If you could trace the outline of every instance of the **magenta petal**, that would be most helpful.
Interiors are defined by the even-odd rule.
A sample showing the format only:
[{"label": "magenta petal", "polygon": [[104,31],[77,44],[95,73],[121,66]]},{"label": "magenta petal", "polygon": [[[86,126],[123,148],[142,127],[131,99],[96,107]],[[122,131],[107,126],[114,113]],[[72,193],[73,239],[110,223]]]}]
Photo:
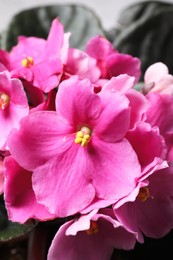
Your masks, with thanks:
[{"label": "magenta petal", "polygon": [[136,201],[135,205],[138,219],[137,220],[139,227],[144,234],[149,237],[158,238],[162,237],[168,233],[172,229],[173,225],[173,220],[172,216],[173,212],[173,191],[172,187],[173,183],[173,166],[156,172],[149,176],[148,180],[149,182],[148,188],[151,196],[147,200],[144,204],[139,201]]},{"label": "magenta petal", "polygon": [[[156,93],[149,93],[147,96],[147,98],[150,102],[150,106],[147,112],[147,122],[148,122],[153,126],[158,126],[161,134],[165,137],[167,133],[172,133],[173,129],[172,119],[173,107],[173,97],[169,95],[160,95]],[[166,118],[165,116],[166,114]]]},{"label": "magenta petal", "polygon": [[173,226],[172,213],[173,215],[173,202],[171,198],[160,198],[162,199],[158,199],[157,203],[153,200],[152,199],[141,208],[138,208],[138,223],[139,227],[146,236],[154,238],[160,238],[164,236],[169,233]]},{"label": "magenta petal", "polygon": [[26,94],[23,87],[22,83],[19,79],[13,78],[10,77],[10,73],[6,70],[7,71],[0,72],[0,91],[1,93],[5,93],[10,96],[10,102],[14,103],[15,105],[24,106],[22,107],[27,107],[28,103]]},{"label": "magenta petal", "polygon": [[9,53],[6,51],[2,49],[0,49],[0,72],[5,70],[8,69],[9,70],[10,69],[9,65],[10,61]]},{"label": "magenta petal", "polygon": [[[94,217],[90,216],[91,220],[97,221],[98,228],[98,232],[96,234],[88,235],[85,228],[89,221],[89,215],[85,215],[80,217],[78,221],[70,221],[61,226],[54,238],[48,252],[48,260],[74,260],[81,259],[87,260],[89,259],[94,260],[98,259],[103,260],[111,259],[111,256],[114,248],[127,250],[129,249],[133,249],[136,241],[134,235],[128,232],[122,227],[121,227],[119,222],[112,218],[112,216],[106,215],[102,214],[96,214]],[[83,225],[83,230],[81,229]],[[102,242],[104,238],[104,243]]]},{"label": "magenta petal", "polygon": [[70,48],[68,52],[68,58],[67,63],[65,69],[66,72],[72,75],[77,75],[82,79],[88,78],[92,83],[96,82],[96,80],[98,80],[100,76],[100,70],[98,69],[96,60],[91,57],[84,52],[80,50],[76,49]]},{"label": "magenta petal", "polygon": [[7,69],[1,62],[0,65],[0,72],[7,70]]},{"label": "magenta petal", "polygon": [[106,60],[107,57],[113,53],[114,53],[118,52],[113,48],[112,44],[104,37],[99,35],[98,36],[92,37],[89,41],[86,46],[86,53],[87,53],[92,57],[93,57],[98,60]]},{"label": "magenta petal", "polygon": [[48,92],[52,89],[58,86],[59,80],[59,74],[61,73],[62,69],[62,65],[60,61],[61,60],[55,59],[54,60],[50,60],[44,61],[35,65],[31,70],[32,70],[34,76],[33,81],[33,85],[37,87],[42,89],[44,92]]},{"label": "magenta petal", "polygon": [[78,76],[74,76],[69,79],[64,81],[59,85],[59,89],[56,98],[56,109],[58,114],[59,114],[66,119],[69,123],[70,124],[76,126],[76,131],[77,129],[78,131],[77,126],[78,127],[83,124],[89,124],[91,120],[92,121],[93,121],[99,117],[101,109],[101,103],[100,99],[96,94],[92,93],[92,86],[89,80],[79,80]]},{"label": "magenta petal", "polygon": [[22,79],[27,81],[30,82],[33,80],[33,74],[31,70],[28,68],[22,67],[20,68],[16,68],[10,71],[10,73],[11,77],[16,78]]},{"label": "magenta petal", "polygon": [[70,227],[66,230],[66,235],[71,235],[75,236],[80,231],[84,231],[89,229],[90,227],[90,222],[93,216],[99,211],[96,209],[94,210],[89,213],[84,215],[80,215],[80,217],[74,221]]},{"label": "magenta petal", "polygon": [[97,235],[101,238],[104,233],[105,241],[107,237],[107,242],[108,244],[105,243],[105,249],[111,245],[112,245],[112,248],[130,249],[133,248],[135,241],[135,237],[133,236],[137,234],[132,231],[131,234],[124,229],[122,225],[115,217],[113,210],[109,208],[104,209],[96,210],[91,211],[89,214],[81,215],[78,220],[74,221],[70,227],[66,230],[66,235],[71,235],[75,236],[80,231],[85,231],[89,229],[90,227],[90,221],[96,221],[98,226],[98,232],[94,239],[99,239]]},{"label": "magenta petal", "polygon": [[115,213],[118,218],[123,225],[129,230],[137,231],[141,237],[141,231],[145,235],[149,237],[156,238],[160,238],[164,236],[172,229],[173,225],[173,220],[172,216],[173,212],[173,199],[172,201],[173,193],[172,187],[173,181],[173,171],[172,166],[168,168],[164,169],[155,172],[149,176],[148,180],[148,184],[147,188],[149,189],[150,196],[145,202],[141,201],[137,198],[133,203],[126,203],[119,208],[115,209]]},{"label": "magenta petal", "polygon": [[8,213],[9,219],[15,222],[25,223],[28,219],[32,218],[41,220],[45,220],[52,219],[54,216],[48,212],[44,206],[37,203],[32,187],[31,179],[32,173],[25,170],[20,167],[15,161],[12,157],[5,157],[4,169],[5,181],[4,193],[5,203]]},{"label": "magenta petal", "polygon": [[3,112],[5,111],[0,111],[0,116],[1,124],[0,129],[1,133],[0,144],[1,149],[5,149],[3,148],[6,147],[6,141],[10,132],[13,128],[15,128],[19,126],[19,121],[21,120],[22,116],[26,116],[28,111],[28,109],[23,109],[16,105],[16,107],[14,104],[10,104],[10,106],[8,110],[9,115],[6,118],[6,113]]},{"label": "magenta petal", "polygon": [[114,212],[119,221],[122,223],[125,228],[131,232],[136,232],[137,236],[137,240],[141,243],[142,243],[144,242],[144,238],[142,233],[139,227],[138,226],[138,221],[139,221],[136,213],[136,209],[133,202],[132,204],[130,201],[130,203],[126,203],[121,207],[115,210]]},{"label": "magenta petal", "polygon": [[80,211],[88,205],[94,199],[95,195],[95,190],[92,184],[88,169],[90,169],[90,162],[87,158],[86,151],[83,147],[76,145],[71,144],[71,147],[63,153],[64,152],[59,152],[55,158],[48,162],[44,165],[40,167],[36,168],[33,174],[33,187],[36,194],[37,200],[42,204],[49,208],[50,212],[57,215],[58,217],[62,217],[74,214]]},{"label": "magenta petal", "polygon": [[63,25],[59,22],[57,18],[55,18],[52,23],[51,26],[47,40],[45,48],[45,50],[42,54],[42,56],[46,59],[55,58],[59,58],[60,56],[61,46],[62,48],[64,37],[64,32]]},{"label": "magenta petal", "polygon": [[159,134],[159,130],[156,126],[152,128],[150,124],[143,122],[138,122],[132,130],[127,133],[126,137],[133,147],[134,151],[135,150],[139,160],[142,167],[146,166],[152,162],[157,157],[164,159],[166,152],[166,146],[163,137]]},{"label": "magenta petal", "polygon": [[130,124],[130,128],[133,128],[138,121],[144,121],[146,118],[146,111],[148,110],[149,104],[149,103],[145,96],[139,92],[133,89],[131,89],[125,93],[127,98],[129,99],[130,103],[129,105],[131,109]]},{"label": "magenta petal", "polygon": [[28,57],[28,56],[33,58],[36,63],[39,62],[40,58],[40,54],[44,52],[46,41],[47,40],[35,37],[31,37],[19,36],[18,39],[18,44],[12,48],[10,55],[10,60],[11,70],[18,68],[22,68],[22,63],[21,63],[24,58]]},{"label": "magenta petal", "polygon": [[135,83],[138,81],[141,73],[140,70],[141,62],[139,59],[128,54],[117,53],[113,53],[113,54],[108,56],[107,61],[107,65],[110,75],[115,76],[117,76],[123,74],[127,74],[130,76],[134,76],[135,78]]},{"label": "magenta petal", "polygon": [[9,103],[5,109],[0,109],[0,122],[1,120],[0,129],[1,134],[0,139],[0,149],[5,149],[6,141],[7,138],[12,128],[17,127],[19,126],[19,122],[21,118],[27,115],[29,111],[29,108],[27,99],[26,94],[23,88],[23,86],[20,80],[16,79],[11,79],[8,71],[5,71],[0,73],[0,93],[5,93],[8,97],[9,95]]},{"label": "magenta petal", "polygon": [[123,74],[116,77],[113,77],[106,83],[102,89],[103,90],[108,90],[112,92],[115,91],[117,91],[123,94],[125,94],[128,90],[133,88],[134,84],[134,82],[135,78],[127,75],[125,74]]},{"label": "magenta petal", "polygon": [[69,147],[69,142],[65,138],[72,130],[70,126],[65,123],[61,121],[56,112],[52,111],[37,111],[39,112],[34,112],[29,115],[21,120],[20,129],[13,129],[8,139],[8,145],[11,153],[19,164],[23,167],[29,170],[33,170],[34,168],[39,166],[43,164],[48,160],[56,156],[57,152],[58,151],[66,149]]},{"label": "magenta petal", "polygon": [[103,199],[95,198],[86,208],[81,211],[82,214],[85,214],[91,211],[91,210],[104,208],[115,203],[118,200],[114,199],[109,199],[111,200],[107,199],[105,200]]},{"label": "magenta petal", "polygon": [[111,199],[118,200],[132,192],[136,185],[136,178],[140,177],[141,169],[137,157],[134,151],[128,141],[124,139],[123,141],[115,143],[106,143],[100,140],[95,138],[94,143],[94,148],[90,151],[93,164],[93,169],[91,169],[93,174],[93,184],[96,188],[97,196],[100,198],[111,200]]},{"label": "magenta petal", "polygon": [[98,234],[92,235],[91,236],[87,235],[85,231],[81,232],[80,232],[75,236],[71,236],[73,235],[68,236],[66,235],[66,231],[72,222],[68,222],[61,226],[60,228],[55,236],[49,249],[48,256],[48,260],[75,260],[79,259],[86,260],[90,259],[91,260],[97,260],[95,259],[103,260],[110,259],[111,256],[113,251],[113,246],[110,244],[109,239],[105,239],[103,244],[101,247],[101,242],[105,234],[102,232]]},{"label": "magenta petal", "polygon": [[118,141],[122,139],[126,133],[129,127],[130,121],[130,113],[129,102],[127,98],[123,95],[122,95],[117,92],[112,92],[105,90],[106,91],[103,90],[98,94],[101,100],[102,104],[104,108],[101,113],[99,117],[99,119],[94,131],[95,131],[96,135],[100,137],[102,139],[107,142],[114,142]]},{"label": "magenta petal", "polygon": [[113,248],[120,249],[128,250],[133,249],[136,242],[135,235],[136,237],[136,233],[132,231],[133,232],[128,232],[116,218],[111,208],[107,208],[105,209],[101,209],[96,215],[92,217],[92,220],[97,221],[100,233],[100,235],[98,231],[98,233],[100,236],[104,236],[105,235],[110,244]]},{"label": "magenta petal", "polygon": [[3,160],[0,156],[0,195],[3,194],[4,190],[4,180],[3,165]]},{"label": "magenta petal", "polygon": [[60,228],[55,236],[49,249],[48,256],[48,260],[75,260],[79,259],[86,260],[90,259],[91,260],[97,260],[95,259],[103,260],[110,259],[111,256],[113,251],[113,246],[108,244],[109,243],[105,238],[104,246],[100,246],[101,244],[101,240],[103,239],[102,235],[104,234],[90,236],[85,233],[85,230],[84,232],[80,232],[75,236],[68,236],[65,234],[68,227],[70,226],[71,222],[67,222],[62,226]]}]

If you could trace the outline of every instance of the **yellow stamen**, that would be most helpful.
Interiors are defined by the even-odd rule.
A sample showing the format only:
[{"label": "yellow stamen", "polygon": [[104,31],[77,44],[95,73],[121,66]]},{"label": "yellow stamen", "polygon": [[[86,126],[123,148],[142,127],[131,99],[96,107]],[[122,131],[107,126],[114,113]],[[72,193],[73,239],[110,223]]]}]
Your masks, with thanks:
[{"label": "yellow stamen", "polygon": [[34,63],[34,61],[32,57],[28,56],[28,57],[23,59],[22,62],[21,62],[23,67],[27,67],[27,68],[32,66]]},{"label": "yellow stamen", "polygon": [[90,226],[91,227],[87,230],[86,231],[87,234],[90,235],[97,234],[99,230],[98,225],[96,221],[91,221]]},{"label": "yellow stamen", "polygon": [[0,96],[0,109],[2,109],[2,110],[6,108],[9,104],[10,102],[10,98],[7,94],[3,93],[1,93]]},{"label": "yellow stamen", "polygon": [[77,132],[75,138],[75,143],[77,144],[81,144],[82,147],[85,147],[87,145],[91,138],[91,129],[89,127],[85,126],[83,126],[80,131]]},{"label": "yellow stamen", "polygon": [[150,196],[149,189],[146,187],[142,187],[139,192],[138,196],[137,197],[140,201],[145,202]]}]

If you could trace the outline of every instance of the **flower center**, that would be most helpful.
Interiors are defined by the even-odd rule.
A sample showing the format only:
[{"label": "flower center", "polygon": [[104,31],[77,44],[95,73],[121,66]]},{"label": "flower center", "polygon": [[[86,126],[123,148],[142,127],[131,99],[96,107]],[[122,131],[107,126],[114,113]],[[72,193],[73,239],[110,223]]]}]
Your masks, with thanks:
[{"label": "flower center", "polygon": [[87,235],[90,235],[97,234],[99,230],[98,225],[96,221],[91,221],[90,226],[91,227],[87,230],[86,231]]},{"label": "flower center", "polygon": [[28,57],[23,59],[21,63],[22,63],[22,66],[27,68],[31,67],[34,63],[34,61],[32,57],[28,56]]},{"label": "flower center", "polygon": [[89,127],[85,126],[83,126],[80,131],[77,132],[75,138],[75,143],[77,144],[81,144],[82,147],[85,147],[87,145],[91,138],[91,129]]},{"label": "flower center", "polygon": [[9,104],[10,102],[10,97],[5,93],[0,93],[0,109],[4,110]]},{"label": "flower center", "polygon": [[145,202],[150,196],[149,189],[146,187],[142,187],[139,192],[138,196],[137,197],[140,201]]}]

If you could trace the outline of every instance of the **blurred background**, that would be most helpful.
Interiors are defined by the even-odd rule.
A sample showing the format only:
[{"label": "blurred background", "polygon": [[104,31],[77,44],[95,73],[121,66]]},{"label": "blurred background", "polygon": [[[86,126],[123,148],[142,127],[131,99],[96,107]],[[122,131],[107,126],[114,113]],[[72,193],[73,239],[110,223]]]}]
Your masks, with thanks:
[{"label": "blurred background", "polygon": [[[92,9],[97,15],[101,20],[103,25],[104,29],[109,29],[114,25],[115,25],[118,17],[121,11],[128,6],[134,3],[144,2],[140,0],[121,0],[123,1],[117,0],[28,0],[30,1],[22,0],[0,0],[0,32],[4,30],[10,21],[13,15],[14,15],[23,10],[33,7],[46,5],[57,4],[81,4],[86,6]],[[169,3],[173,3],[173,0],[162,0],[162,2]]]}]

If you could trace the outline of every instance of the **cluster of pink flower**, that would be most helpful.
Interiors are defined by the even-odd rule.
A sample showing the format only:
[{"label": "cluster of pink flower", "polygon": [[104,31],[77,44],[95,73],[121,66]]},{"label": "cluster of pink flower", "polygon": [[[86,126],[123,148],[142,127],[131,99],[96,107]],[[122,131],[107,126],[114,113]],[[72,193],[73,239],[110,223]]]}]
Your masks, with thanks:
[{"label": "cluster of pink flower", "polygon": [[136,241],[143,243],[144,237],[159,238],[167,234],[173,227],[173,121],[171,120],[173,112],[173,76],[169,74],[166,65],[160,62],[152,65],[146,71],[143,87],[141,93],[135,89],[140,77],[140,60],[130,55],[119,53],[106,38],[99,36],[94,37],[87,43],[85,51],[69,48],[69,41],[70,33],[64,33],[63,25],[55,18],[51,26],[47,40],[34,37],[19,37],[17,45],[9,52],[0,49],[0,116],[1,184],[0,190],[4,195],[5,204],[9,219],[15,222],[24,223],[29,219],[35,219],[41,221],[70,217],[59,229],[53,240],[48,253],[48,260],[59,259],[101,259],[105,260],[110,259],[114,248],[129,250],[134,248]]}]

